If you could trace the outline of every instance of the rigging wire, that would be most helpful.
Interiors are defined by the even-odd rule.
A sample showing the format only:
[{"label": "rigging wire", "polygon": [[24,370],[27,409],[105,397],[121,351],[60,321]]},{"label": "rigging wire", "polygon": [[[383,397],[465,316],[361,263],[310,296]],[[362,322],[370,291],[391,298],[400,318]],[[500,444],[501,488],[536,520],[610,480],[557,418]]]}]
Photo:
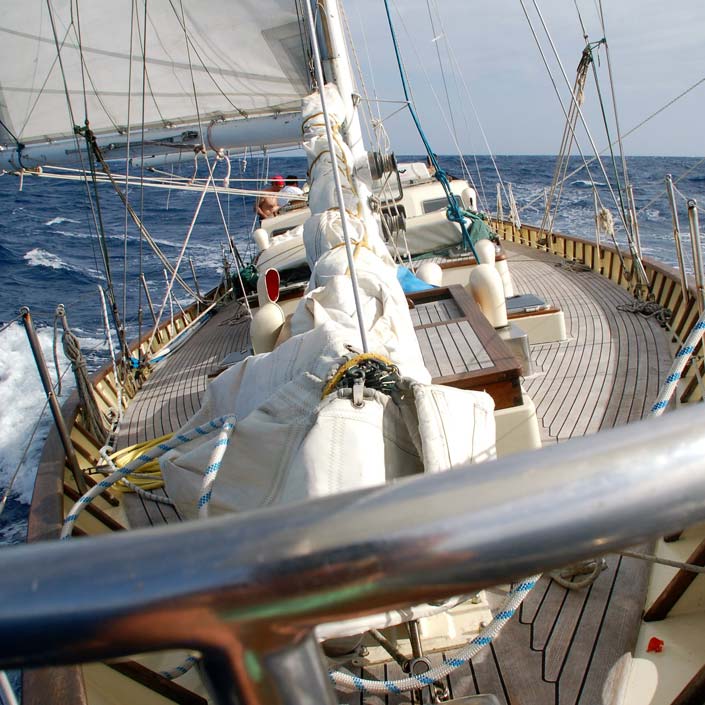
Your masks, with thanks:
[{"label": "rigging wire", "polygon": [[[639,290],[642,286],[650,293],[652,288],[638,252],[635,245],[631,227],[625,212],[618,209],[623,226],[626,234],[632,260],[632,268],[637,274],[640,281],[635,283],[634,290],[635,295],[639,294]],[[590,143],[607,186],[613,199],[617,206],[617,199],[591,133],[576,97],[571,90],[571,102],[575,105],[583,127]],[[533,4],[564,79],[570,91],[570,83],[552,37],[549,31],[538,4],[537,0],[532,0]],[[520,0],[524,12],[533,32],[533,28],[524,4],[524,0]],[[617,252],[625,272],[627,271],[620,253]],[[561,107],[566,111],[561,100]],[[616,246],[616,240],[613,241]]]},{"label": "rigging wire", "polygon": [[[141,39],[142,61],[141,111],[141,146],[140,151],[142,163],[144,163],[145,147],[145,125],[146,103],[147,61],[147,0],[144,0],[144,35]],[[138,287],[137,315],[138,319],[138,340],[142,340],[142,335],[144,319],[143,308],[143,296],[142,287]],[[144,275],[144,251],[143,243],[144,237],[141,227],[138,251],[139,272],[138,272],[141,281]],[[139,219],[140,223],[144,223],[144,169],[140,169],[141,184],[140,189],[140,214]],[[139,366],[141,367],[143,360],[143,348],[139,345],[138,350]],[[125,197],[125,207],[129,209],[129,200]],[[137,12],[137,28],[139,34],[139,15]]]},{"label": "rigging wire", "polygon": [[[125,198],[129,203],[129,187],[131,139],[131,131],[132,125],[131,121],[132,97],[133,63],[134,39],[134,29],[136,18],[136,0],[131,0],[129,55],[128,78],[127,123],[126,128],[125,191]],[[124,210],[123,261],[123,288],[122,315],[125,320],[127,316],[128,263],[128,248],[129,214],[126,204]]]},{"label": "rigging wire", "polygon": [[213,169],[209,166],[209,179],[206,183],[203,188],[193,216],[175,264],[173,268],[171,279],[169,280],[167,289],[164,300],[160,308],[159,313],[152,329],[146,349],[150,350],[167,303],[171,294],[181,263],[183,259],[194,228],[208,189],[213,177]]},{"label": "rigging wire", "polygon": [[[693,90],[705,82],[705,76],[690,86],[623,134],[623,139],[631,135],[657,116]],[[520,210],[521,212],[543,198],[543,194],[539,194],[526,202]],[[565,179],[566,181],[576,175],[584,169],[584,164],[566,175]],[[588,165],[596,161],[597,157],[593,156],[586,161]],[[604,146],[599,153],[602,154],[608,150],[609,146]],[[616,144],[616,141],[611,144]]]},{"label": "rigging wire", "polygon": [[[566,119],[567,124],[569,124],[569,114],[563,102],[554,77],[536,32],[525,5],[524,0],[519,0],[526,19],[533,37],[536,44],[561,108]],[[590,139],[595,151],[596,158],[611,194],[616,205],[617,200],[597,151],[591,136],[588,131]],[[587,160],[577,137],[573,131],[573,137],[577,148],[583,162],[583,165],[590,181],[594,181],[589,168]],[[616,239],[613,236],[612,240],[623,271],[628,272],[627,266]],[[583,127],[587,128],[582,111],[578,110],[580,115]],[[565,78],[567,77],[560,61],[559,57],[557,57]],[[571,100],[576,103],[576,98],[571,91]],[[542,22],[545,30],[548,33],[545,23]],[[556,55],[555,45],[552,44]]]},{"label": "rigging wire", "polygon": [[[426,5],[433,38],[432,42],[435,46],[436,53],[439,71],[441,76],[446,100],[452,135],[455,143],[458,144],[458,135],[455,123],[454,112],[452,108],[449,91],[443,64],[440,52],[440,40],[443,36],[443,30],[440,35],[437,33],[431,8],[430,0],[426,0]],[[462,158],[462,154],[458,155]]]},{"label": "rigging wire", "polygon": [[[499,183],[506,198],[507,194],[502,176],[493,151],[481,120],[470,90],[463,71],[457,56],[451,44],[447,41],[447,46],[455,76],[460,77],[460,81],[466,96],[484,143],[486,149]],[[480,186],[478,197],[485,210],[489,210],[487,197],[479,165],[476,155],[474,155],[474,160]],[[442,22],[441,27],[446,36],[446,31]]]},{"label": "rigging wire", "polygon": [[456,199],[450,187],[446,174],[439,164],[435,154],[432,150],[421,125],[415,109],[406,77],[406,73],[404,68],[392,19],[388,0],[384,0],[384,5],[396,58],[405,99],[409,102],[408,106],[410,114],[426,150],[429,158],[435,170],[434,175],[443,188],[448,202],[447,217],[460,226],[464,243],[470,250],[477,261],[479,261],[463,215]]},{"label": "rigging wire", "polygon": [[[79,130],[74,115],[72,104],[57,34],[54,16],[52,9],[51,0],[47,0],[47,4],[52,31],[68,110],[71,123],[74,127],[74,138],[81,166],[85,172],[85,167],[79,137]],[[94,204],[86,178],[84,184],[99,242],[101,252],[103,255],[106,278],[110,286],[111,279],[107,254],[107,246],[104,241],[100,241],[100,232],[104,233],[100,216],[100,209],[98,203]],[[127,344],[119,322],[119,317],[113,291],[113,297],[111,302],[113,309],[114,323],[122,346],[127,350]],[[83,67],[83,52],[81,43],[80,24],[77,33],[79,42],[78,47]],[[87,110],[87,101],[84,82],[84,105],[86,112],[86,130],[88,121]],[[90,148],[86,145],[89,160],[92,164]],[[72,16],[71,27],[73,24],[73,9]],[[68,34],[68,29],[64,39],[64,42]],[[93,167],[91,171],[95,174]]]}]

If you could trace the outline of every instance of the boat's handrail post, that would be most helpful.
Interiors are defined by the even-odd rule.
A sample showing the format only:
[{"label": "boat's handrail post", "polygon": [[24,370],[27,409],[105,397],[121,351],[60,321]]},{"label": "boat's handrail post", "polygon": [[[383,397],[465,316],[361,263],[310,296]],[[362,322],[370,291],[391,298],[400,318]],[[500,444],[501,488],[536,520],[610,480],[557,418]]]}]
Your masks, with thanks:
[{"label": "boat's handrail post", "polygon": [[691,241],[697,296],[697,301],[699,312],[701,316],[705,309],[705,281],[703,275],[703,268],[702,251],[699,232],[699,220],[696,199],[688,199],[687,203]]},{"label": "boat's handrail post", "polygon": [[684,299],[690,298],[685,269],[683,250],[680,235],[680,230],[673,181],[671,174],[667,174],[665,180],[667,193],[671,210],[673,226],[673,233],[678,264],[681,282],[682,292]]},{"label": "boat's handrail post", "polygon": [[78,490],[82,493],[87,492],[87,486],[84,478],[67,428],[64,422],[59,403],[56,397],[46,363],[32,320],[29,307],[23,306],[20,310],[24,326],[39,374],[66,457],[68,465],[76,483]]},{"label": "boat's handrail post", "polygon": [[596,256],[596,265],[595,269],[598,273],[602,273],[601,252],[601,229],[600,220],[598,216],[599,212],[599,206],[597,190],[593,188],[593,195],[595,218],[595,234]]},{"label": "boat's handrail post", "polygon": [[628,206],[630,219],[636,252],[639,258],[642,259],[642,253],[636,207],[633,188],[631,182],[627,187]]},{"label": "boat's handrail post", "polygon": [[[196,300],[198,314],[200,307],[200,300],[202,296],[195,268],[192,257],[189,257],[188,259],[194,283],[196,291],[198,295],[199,299]],[[245,294],[244,287],[243,289],[243,295]]]}]

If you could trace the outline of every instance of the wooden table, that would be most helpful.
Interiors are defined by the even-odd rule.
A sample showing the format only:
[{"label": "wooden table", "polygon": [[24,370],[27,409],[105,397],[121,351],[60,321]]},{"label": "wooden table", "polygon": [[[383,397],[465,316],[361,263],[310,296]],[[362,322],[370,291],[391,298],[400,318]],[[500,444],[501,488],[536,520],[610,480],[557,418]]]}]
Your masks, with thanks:
[{"label": "wooden table", "polygon": [[522,404],[522,397],[520,385],[521,365],[487,320],[475,302],[462,286],[454,285],[409,295],[412,319],[425,364],[433,378],[433,383],[486,392],[493,397],[497,410]]}]

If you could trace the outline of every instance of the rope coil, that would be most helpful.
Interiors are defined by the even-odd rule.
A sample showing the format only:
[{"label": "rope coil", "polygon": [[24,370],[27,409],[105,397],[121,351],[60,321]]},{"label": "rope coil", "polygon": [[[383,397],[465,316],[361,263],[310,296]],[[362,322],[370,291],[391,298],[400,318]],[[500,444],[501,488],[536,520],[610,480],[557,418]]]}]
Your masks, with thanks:
[{"label": "rope coil", "polygon": [[339,387],[352,388],[356,380],[362,378],[368,388],[374,388],[386,394],[390,394],[392,390],[396,388],[400,379],[398,367],[387,357],[374,353],[362,353],[354,356],[342,364],[324,387],[321,397],[323,399]]}]

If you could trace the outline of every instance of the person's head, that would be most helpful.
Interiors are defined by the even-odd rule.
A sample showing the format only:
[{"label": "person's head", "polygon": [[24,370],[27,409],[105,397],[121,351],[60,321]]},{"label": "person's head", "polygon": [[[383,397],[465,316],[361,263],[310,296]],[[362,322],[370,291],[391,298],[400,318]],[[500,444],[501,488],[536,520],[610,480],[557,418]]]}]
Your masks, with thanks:
[{"label": "person's head", "polygon": [[282,189],[285,184],[284,178],[280,175],[276,175],[271,179],[271,184],[272,188],[276,189],[277,191]]},{"label": "person's head", "polygon": [[298,186],[298,177],[295,175],[287,175],[286,180],[286,185],[289,186]]}]

